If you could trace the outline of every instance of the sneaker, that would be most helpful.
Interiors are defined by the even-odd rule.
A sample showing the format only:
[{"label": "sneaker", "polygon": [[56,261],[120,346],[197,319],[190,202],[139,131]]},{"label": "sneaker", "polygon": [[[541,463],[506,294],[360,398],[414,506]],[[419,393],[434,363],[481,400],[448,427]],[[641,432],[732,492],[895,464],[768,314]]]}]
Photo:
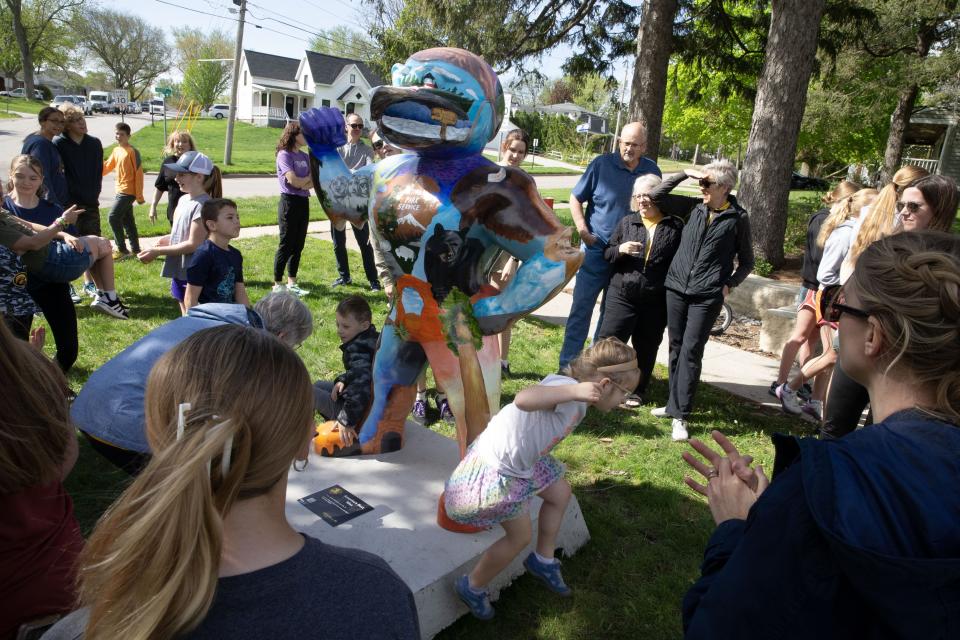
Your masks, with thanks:
[{"label": "sneaker", "polygon": [[774,397],[778,397],[776,391],[778,387],[782,384],[775,380],[770,385],[768,389],[768,394]]},{"label": "sneaker", "polygon": [[782,409],[787,413],[794,415],[800,415],[803,411],[796,391],[789,389],[786,384],[778,386],[776,394],[780,400]]},{"label": "sneaker", "polygon": [[380,291],[383,289],[382,288],[381,284],[377,281],[370,281],[369,284],[371,290],[374,291]]},{"label": "sneaker", "polygon": [[808,383],[804,383],[798,391],[797,394],[799,397],[805,401],[811,400],[812,394],[812,388]]},{"label": "sneaker", "polygon": [[803,404],[802,409],[801,407],[802,412],[812,417],[818,422],[822,421],[822,401],[814,400],[809,400]]},{"label": "sneaker", "polygon": [[71,300],[74,304],[78,304],[82,301],[82,297],[78,294],[76,290],[71,283],[69,286],[69,293]]},{"label": "sneaker", "polygon": [[437,408],[440,414],[441,419],[447,422],[454,422],[455,418],[449,405],[448,399],[445,397],[437,401]]},{"label": "sneaker", "polygon": [[343,277],[339,277],[332,283],[331,287],[335,287],[347,285],[351,285],[352,281],[349,277],[345,278]]},{"label": "sneaker", "polygon": [[286,291],[295,295],[299,297],[303,297],[309,294],[309,291],[301,288],[296,284],[287,284],[286,287]]},{"label": "sneaker", "polygon": [[669,417],[666,412],[667,407],[659,407],[651,410],[650,412],[653,417],[662,418]]},{"label": "sneaker", "polygon": [[560,570],[561,563],[558,560],[553,563],[544,563],[539,560],[534,552],[531,552],[524,561],[524,565],[529,573],[539,579],[552,591],[562,596],[570,596],[572,592],[570,588],[566,585],[562,577]]},{"label": "sneaker", "polygon": [[114,261],[116,261],[128,258],[131,254],[127,251],[123,251],[116,249],[118,250],[114,250],[112,254]]},{"label": "sneaker", "polygon": [[91,298],[96,298],[98,294],[98,291],[95,284],[91,282],[88,282],[83,285],[83,293]]},{"label": "sneaker", "polygon": [[511,372],[509,362],[501,360],[501,376],[504,378],[511,376]]},{"label": "sneaker", "polygon": [[275,284],[272,288],[272,293],[278,293],[285,292],[288,290],[287,289],[286,285],[282,284]]},{"label": "sneaker", "polygon": [[425,420],[426,416],[427,405],[424,399],[417,398],[413,406],[412,413],[415,419],[421,422]]},{"label": "sneaker", "polygon": [[129,319],[128,308],[117,298],[110,300],[105,296],[98,296],[90,306],[116,318],[125,320]]},{"label": "sneaker", "polygon": [[673,418],[672,423],[672,441],[685,441],[689,439],[688,428],[688,421],[686,420]]},{"label": "sneaker", "polygon": [[630,393],[625,396],[620,406],[627,409],[635,409],[640,407],[643,403],[642,397],[635,393]]},{"label": "sneaker", "polygon": [[470,587],[467,575],[463,575],[455,582],[455,590],[459,598],[464,602],[475,617],[482,620],[489,620],[494,617],[495,611],[489,600],[489,594],[485,591],[479,594],[475,593]]}]

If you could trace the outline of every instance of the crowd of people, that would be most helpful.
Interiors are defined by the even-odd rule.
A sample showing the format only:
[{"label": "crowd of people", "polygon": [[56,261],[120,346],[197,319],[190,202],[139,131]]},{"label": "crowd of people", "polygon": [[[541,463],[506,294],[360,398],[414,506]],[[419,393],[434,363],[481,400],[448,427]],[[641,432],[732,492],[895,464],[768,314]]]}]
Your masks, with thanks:
[{"label": "crowd of people", "polygon": [[[0,217],[0,381],[7,393],[0,423],[0,505],[6,517],[0,527],[0,639],[46,631],[46,638],[294,637],[316,629],[317,602],[376,602],[360,616],[326,616],[326,637],[420,638],[417,610],[410,589],[382,559],[362,551],[333,547],[296,531],[283,515],[289,471],[303,470],[316,432],[316,414],[332,422],[341,446],[350,448],[369,405],[378,332],[369,305],[360,295],[341,299],[334,316],[345,370],[332,381],[311,381],[295,349],[312,335],[314,321],[297,278],[318,171],[296,121],[286,125],[276,149],[280,233],[271,292],[252,305],[244,285],[242,254],[230,243],[241,231],[237,203],[223,196],[219,171],[185,131],[170,135],[149,213],[152,221],[165,192],[171,232],[147,251],[140,248],[132,204],[144,202],[142,161],[125,124],[116,126],[117,148],[105,163],[100,142],[86,134],[82,113],[46,110],[12,166]],[[502,527],[504,533],[451,588],[477,618],[495,616],[486,586],[533,542],[523,566],[557,596],[571,596],[555,554],[555,541],[573,491],[552,451],[588,414],[643,405],[665,329],[669,338],[669,402],[651,413],[671,419],[671,439],[690,442],[688,487],[705,496],[717,527],[705,551],[702,574],[682,601],[686,637],[947,637],[956,627],[960,502],[951,487],[960,476],[960,241],[949,233],[957,212],[957,186],[949,179],[907,166],[879,191],[842,181],[810,219],[796,325],[782,355],[778,379],[770,388],[786,411],[823,419],[821,439],[776,436],[772,478],[719,432],[711,434],[723,453],[688,435],[705,345],[724,300],[754,268],[749,214],[734,196],[738,169],[726,159],[666,177],[644,153],[645,127],[631,122],[622,131],[618,151],[597,156],[572,190],[571,211],[584,251],[556,372],[520,392],[493,416],[446,481],[443,504],[451,520],[467,527]],[[118,319],[130,316],[116,292],[114,261],[129,253],[146,264],[159,257],[182,316],[153,330],[93,372],[74,400],[63,376],[77,358],[77,328],[70,283],[82,276],[96,308]],[[131,483],[84,542],[63,482],[77,459],[77,431],[98,454],[131,476]],[[373,131],[371,148],[361,141],[363,119],[351,113],[341,154],[353,169],[403,152]],[[366,226],[353,226],[370,287],[392,296],[397,286]],[[109,219],[116,247],[100,235],[98,200],[102,175],[117,170],[117,194]],[[530,145],[520,130],[504,136],[502,163],[519,168]],[[31,318],[42,309],[57,344],[55,363],[44,356]],[[352,283],[346,259],[345,224],[333,227],[339,286]],[[491,285],[502,289],[517,270],[516,259],[503,257],[490,270]],[[412,416],[426,416],[426,375],[419,380]],[[509,330],[500,336],[502,373],[509,375]],[[672,193],[688,177],[697,181],[700,197]],[[596,333],[586,345],[594,303],[602,296]],[[529,511],[535,495],[541,497],[536,537]],[[453,415],[438,389],[440,417]],[[869,427],[854,431],[869,404]]]}]

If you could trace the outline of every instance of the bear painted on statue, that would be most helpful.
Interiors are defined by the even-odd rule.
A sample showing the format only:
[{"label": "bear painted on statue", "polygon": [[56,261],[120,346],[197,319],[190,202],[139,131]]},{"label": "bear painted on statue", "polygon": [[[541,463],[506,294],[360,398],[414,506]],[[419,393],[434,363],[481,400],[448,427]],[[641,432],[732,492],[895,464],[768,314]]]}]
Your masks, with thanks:
[{"label": "bear painted on statue", "polygon": [[[371,91],[371,116],[385,141],[405,151],[351,173],[336,150],[346,142],[343,116],[337,108],[312,109],[300,115],[301,129],[319,164],[320,200],[331,219],[371,224],[371,241],[379,246],[396,280],[396,289],[375,359],[373,400],[353,446],[338,452],[342,455],[390,452],[402,447],[404,424],[414,401],[416,379],[429,361],[439,387],[445,391],[455,417],[461,457],[499,406],[500,384],[499,348],[495,335],[544,303],[567,283],[582,262],[581,253],[570,244],[570,230],[564,227],[538,194],[534,181],[524,171],[497,166],[482,155],[483,147],[496,136],[502,123],[504,104],[501,85],[495,73],[482,58],[461,49],[439,48],[420,51],[392,69],[392,86],[380,86]],[[523,261],[511,283],[500,292],[489,284],[489,271],[502,250]]]}]

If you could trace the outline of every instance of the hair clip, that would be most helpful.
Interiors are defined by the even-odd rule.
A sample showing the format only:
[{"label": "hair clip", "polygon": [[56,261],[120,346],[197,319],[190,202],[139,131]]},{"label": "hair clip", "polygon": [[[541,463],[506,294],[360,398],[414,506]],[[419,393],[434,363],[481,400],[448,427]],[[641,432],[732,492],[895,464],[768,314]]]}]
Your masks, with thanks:
[{"label": "hair clip", "polygon": [[190,410],[192,406],[191,403],[186,402],[178,404],[178,418],[176,438],[177,442],[183,438],[185,430],[186,412]]},{"label": "hair clip", "polygon": [[638,369],[636,361],[629,361],[621,363],[602,366],[597,368],[597,372],[609,373],[624,372]]}]

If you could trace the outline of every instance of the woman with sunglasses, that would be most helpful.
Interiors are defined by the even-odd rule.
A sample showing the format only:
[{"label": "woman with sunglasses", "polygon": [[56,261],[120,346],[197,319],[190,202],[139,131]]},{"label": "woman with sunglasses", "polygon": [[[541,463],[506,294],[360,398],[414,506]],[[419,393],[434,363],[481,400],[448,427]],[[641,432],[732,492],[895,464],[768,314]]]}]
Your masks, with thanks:
[{"label": "woman with sunglasses", "polygon": [[[937,175],[922,177],[899,190],[899,197],[896,203],[897,221],[893,231],[913,231],[927,229],[949,232],[956,216],[958,201],[957,185],[951,178]],[[855,430],[868,403],[866,389],[849,376],[841,364],[834,371],[830,385],[820,437],[826,439],[840,438]],[[860,239],[859,234],[853,250]]]},{"label": "woman with sunglasses", "polygon": [[840,324],[840,358],[847,372],[867,388],[877,424],[829,444],[812,438],[776,436],[773,483],[717,431],[712,436],[724,451],[721,455],[695,439],[690,444],[704,459],[685,453],[683,457],[701,478],[685,478],[689,487],[706,496],[717,527],[707,545],[701,575],[682,603],[685,638],[956,638],[960,597],[960,534],[956,514],[960,512],[960,400],[960,238],[943,232],[923,231],[893,235],[871,245],[861,254],[856,271],[824,315]]},{"label": "woman with sunglasses", "polygon": [[728,159],[707,164],[699,181],[702,198],[694,207],[682,232],[680,243],[665,278],[668,332],[670,345],[669,368],[669,400],[667,406],[651,410],[655,417],[672,417],[672,438],[679,441],[688,439],[688,422],[700,376],[704,348],[714,323],[730,290],[742,283],[754,267],[749,216],[730,193],[737,183],[737,169]]}]

